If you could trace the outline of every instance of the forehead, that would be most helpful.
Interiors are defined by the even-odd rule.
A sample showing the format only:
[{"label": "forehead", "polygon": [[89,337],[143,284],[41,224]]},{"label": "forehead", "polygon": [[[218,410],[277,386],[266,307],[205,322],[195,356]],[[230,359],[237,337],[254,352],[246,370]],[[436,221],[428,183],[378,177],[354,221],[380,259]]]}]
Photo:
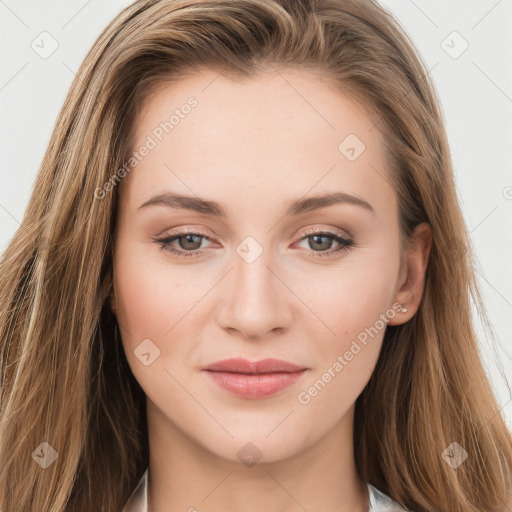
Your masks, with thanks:
[{"label": "forehead", "polygon": [[259,191],[266,201],[295,199],[311,192],[319,193],[335,189],[365,196],[377,202],[392,200],[394,192],[386,176],[382,137],[368,109],[352,100],[321,75],[301,70],[273,70],[242,81],[202,69],[176,82],[163,85],[143,103],[135,122],[133,150],[140,153],[124,183],[126,200],[138,206],[152,194],[166,190],[173,190],[203,197],[230,197],[242,204],[247,193]]}]

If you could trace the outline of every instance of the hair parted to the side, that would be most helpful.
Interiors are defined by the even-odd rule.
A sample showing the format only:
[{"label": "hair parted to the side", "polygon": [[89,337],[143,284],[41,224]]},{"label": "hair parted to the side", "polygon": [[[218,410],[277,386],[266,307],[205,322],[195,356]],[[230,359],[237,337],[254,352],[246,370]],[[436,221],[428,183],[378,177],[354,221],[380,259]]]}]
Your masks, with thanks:
[{"label": "hair parted to the side", "polygon": [[[100,200],[94,194],[127,161],[136,113],[149,93],[202,67],[240,79],[249,79],[261,71],[293,67],[317,71],[373,112],[387,147],[389,173],[398,194],[401,235],[404,241],[418,223],[425,221],[432,226],[433,241],[423,297],[417,314],[405,325],[387,327],[380,357],[370,382],[356,402],[354,449],[359,476],[408,508],[420,512],[506,512],[511,502],[512,442],[481,362],[471,311],[472,301],[486,322],[485,310],[477,288],[468,235],[459,207],[441,110],[426,68],[400,25],[389,13],[372,0],[212,0],[204,1],[138,0],[123,10],[101,34],[80,68],[59,115],[22,223],[0,260],[0,511],[119,512],[149,462],[144,393],[130,371],[120,340],[114,336],[114,321],[106,299],[111,276],[119,187],[115,187]],[[443,460],[441,453],[454,441],[462,445],[470,457],[455,470]],[[57,451],[58,459],[44,471],[30,456],[45,441]]]}]

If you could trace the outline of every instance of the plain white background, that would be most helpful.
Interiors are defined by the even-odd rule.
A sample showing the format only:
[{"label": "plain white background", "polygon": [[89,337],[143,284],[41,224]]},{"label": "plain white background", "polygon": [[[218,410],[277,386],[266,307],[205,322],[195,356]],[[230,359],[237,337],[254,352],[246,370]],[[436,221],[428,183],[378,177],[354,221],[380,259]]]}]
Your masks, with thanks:
[{"label": "plain white background", "polygon": [[[497,339],[498,353],[493,352],[486,333],[479,325],[481,351],[498,400],[508,422],[512,426],[512,402],[510,392],[494,360],[500,359],[506,375],[512,377],[512,148],[512,0],[481,0],[477,2],[458,0],[384,0],[380,3],[390,9],[411,36],[429,70],[439,93],[445,116],[461,205],[478,260],[476,271]],[[56,118],[79,65],[102,30],[119,11],[130,3],[124,0],[101,2],[97,0],[49,0],[45,2],[34,0],[0,0],[0,252],[3,252],[22,219],[43,154],[46,149]]]}]

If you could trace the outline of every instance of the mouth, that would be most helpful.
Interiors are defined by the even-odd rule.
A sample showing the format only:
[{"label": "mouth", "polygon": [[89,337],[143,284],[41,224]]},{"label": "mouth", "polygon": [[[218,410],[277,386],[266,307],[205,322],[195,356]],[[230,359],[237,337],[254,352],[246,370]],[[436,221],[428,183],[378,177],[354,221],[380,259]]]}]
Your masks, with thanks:
[{"label": "mouth", "polygon": [[202,370],[215,384],[234,395],[240,397],[252,399],[258,399],[273,395],[296,382],[307,372],[308,368],[285,361],[276,359],[266,359],[254,362],[243,359],[227,359],[212,364],[202,369]]}]

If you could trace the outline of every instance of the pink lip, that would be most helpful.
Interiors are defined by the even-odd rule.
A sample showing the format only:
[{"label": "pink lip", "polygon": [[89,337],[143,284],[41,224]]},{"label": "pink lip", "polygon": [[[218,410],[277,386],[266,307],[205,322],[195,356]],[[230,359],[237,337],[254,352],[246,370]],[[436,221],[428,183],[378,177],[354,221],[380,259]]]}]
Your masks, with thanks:
[{"label": "pink lip", "polygon": [[253,362],[244,359],[236,358],[216,362],[202,369],[216,384],[237,396],[256,399],[272,395],[297,381],[308,369],[285,361],[271,358]]}]

